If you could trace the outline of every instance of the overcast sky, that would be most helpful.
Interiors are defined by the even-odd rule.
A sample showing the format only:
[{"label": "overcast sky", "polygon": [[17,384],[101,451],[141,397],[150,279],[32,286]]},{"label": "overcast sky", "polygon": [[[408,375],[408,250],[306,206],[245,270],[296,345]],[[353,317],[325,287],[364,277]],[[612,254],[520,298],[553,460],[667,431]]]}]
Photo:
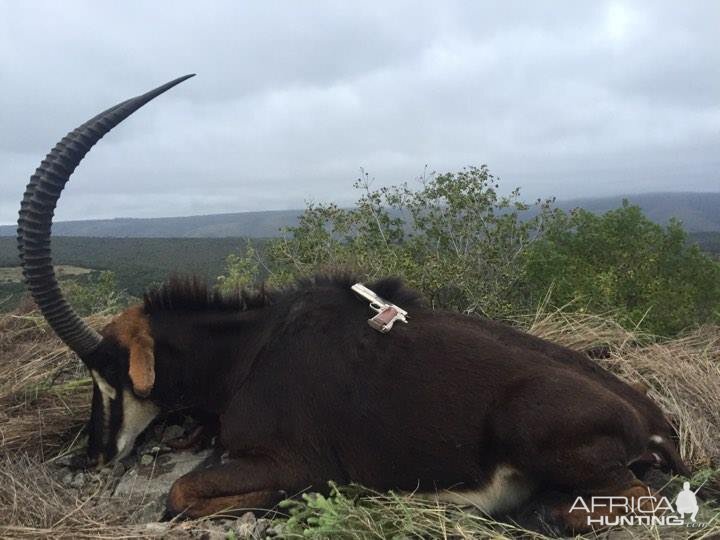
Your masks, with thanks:
[{"label": "overcast sky", "polygon": [[180,2],[0,1],[0,223],[14,222],[24,186],[38,162],[62,135],[106,107],[183,74],[195,71],[199,75],[148,105],[112,132],[86,158],[66,188],[56,214],[59,219],[168,216],[302,207],[306,200],[354,201],[352,184],[362,166],[370,172],[378,186],[414,179],[426,165],[441,172],[486,162],[507,190],[519,185],[527,198],[555,195],[564,198],[667,190],[719,191],[720,181],[720,2],[424,2]]}]

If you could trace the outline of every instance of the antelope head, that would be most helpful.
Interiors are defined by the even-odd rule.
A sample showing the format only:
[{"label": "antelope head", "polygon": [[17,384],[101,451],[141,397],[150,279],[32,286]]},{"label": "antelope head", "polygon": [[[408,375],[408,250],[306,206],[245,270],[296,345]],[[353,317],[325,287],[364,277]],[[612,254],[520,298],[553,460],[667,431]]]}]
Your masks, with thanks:
[{"label": "antelope head", "polygon": [[88,368],[93,380],[93,392],[91,414],[87,428],[89,438],[87,455],[89,465],[100,464],[126,456],[132,449],[136,438],[159,413],[159,407],[153,399],[154,372],[154,345],[149,324],[140,307],[131,308],[116,318],[99,333],[87,325],[75,312],[62,295],[53,269],[50,238],[53,214],[60,195],[74,170],[89,151],[104,135],[145,104],[193,75],[188,75],[169,82],[149,92],[122,102],[99,114],[69,133],[53,148],[30,178],[20,207],[17,237],[24,277],[34,299],[48,323],[64,343],[76,353]]}]

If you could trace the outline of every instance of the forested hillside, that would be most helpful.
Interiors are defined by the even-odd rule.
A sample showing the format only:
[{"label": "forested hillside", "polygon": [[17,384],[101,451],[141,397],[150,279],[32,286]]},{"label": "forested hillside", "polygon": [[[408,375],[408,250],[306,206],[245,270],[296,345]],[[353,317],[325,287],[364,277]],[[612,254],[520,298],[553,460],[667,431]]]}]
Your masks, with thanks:
[{"label": "forested hillside", "polygon": [[[239,237],[262,238],[278,237],[283,227],[295,227],[303,210],[282,210],[161,218],[127,218],[58,222],[53,225],[53,235],[58,236],[153,238],[159,237],[172,238]],[[625,195],[602,198],[585,198],[557,202],[555,206],[566,211],[578,207],[594,213],[602,213],[620,206],[626,197],[633,204],[638,205],[649,219],[659,224],[667,224],[672,217],[681,221],[685,230],[689,232],[720,232],[720,193],[651,193],[649,194]],[[0,236],[15,236],[16,225],[0,226]]]},{"label": "forested hillside", "polygon": [[[222,272],[226,257],[233,252],[244,252],[248,241],[242,238],[210,238],[202,239],[180,238],[92,238],[54,237],[52,241],[53,259],[56,264],[69,265],[96,270],[111,270],[116,276],[118,287],[133,295],[140,295],[149,286],[162,282],[172,273],[193,274],[212,282]],[[0,267],[14,267],[19,265],[15,238],[5,237],[0,239]],[[0,300],[7,296],[24,290],[20,283],[0,283]],[[263,240],[253,239],[253,245],[262,248]]]}]

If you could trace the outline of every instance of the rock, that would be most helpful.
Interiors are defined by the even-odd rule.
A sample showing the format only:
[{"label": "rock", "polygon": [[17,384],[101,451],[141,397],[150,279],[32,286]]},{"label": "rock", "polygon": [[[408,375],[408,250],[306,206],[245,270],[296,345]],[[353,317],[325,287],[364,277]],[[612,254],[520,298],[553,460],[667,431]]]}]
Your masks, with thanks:
[{"label": "rock", "polygon": [[145,486],[148,482],[138,478],[138,474],[136,469],[131,469],[125,474],[124,474],[118,483],[113,493],[114,496],[128,497],[133,495],[136,493],[142,493]]},{"label": "rock", "polygon": [[75,475],[75,476],[70,483],[70,486],[75,488],[80,489],[85,486],[86,479],[85,474],[81,472],[80,472]]},{"label": "rock", "polygon": [[63,485],[68,486],[72,485],[72,483],[74,476],[74,474],[71,470],[63,475],[61,482]]},{"label": "rock", "polygon": [[[174,537],[171,530],[158,522],[164,516],[168,492],[174,481],[181,476],[200,466],[207,466],[213,453],[211,449],[196,453],[192,451],[180,451],[164,454],[157,454],[158,446],[166,446],[156,440],[154,448],[148,448],[152,453],[136,455],[135,459],[109,463],[97,471],[78,471],[53,464],[53,475],[64,487],[64,492],[71,497],[83,498],[92,492],[99,492],[101,497],[117,497],[142,501],[128,519],[128,523],[141,524],[149,523],[147,537]],[[223,537],[236,529],[236,520],[232,519],[216,528],[223,531]],[[255,518],[250,514],[245,518],[248,523]]]},{"label": "rock", "polygon": [[165,442],[182,437],[185,433],[185,429],[181,426],[177,425],[171,425],[166,427],[162,435],[161,440],[163,442]]},{"label": "rock", "polygon": [[111,473],[113,477],[118,477],[118,478],[124,475],[126,470],[126,469],[125,465],[121,462],[120,463],[119,461],[114,463]]},{"label": "rock", "polygon": [[[148,502],[141,515],[136,516],[137,522],[158,521],[164,513],[166,496],[175,480],[199,466],[213,453],[210,449],[197,453],[188,451],[176,452],[156,457],[154,467],[131,468],[120,479],[113,492],[113,496],[124,497],[130,497],[134,495],[143,495]],[[147,455],[148,459],[153,460],[153,455]]]},{"label": "rock", "polygon": [[157,520],[161,518],[164,513],[166,506],[166,498],[163,496],[159,496],[146,501],[142,507],[133,517],[133,521],[140,523],[157,522]]}]

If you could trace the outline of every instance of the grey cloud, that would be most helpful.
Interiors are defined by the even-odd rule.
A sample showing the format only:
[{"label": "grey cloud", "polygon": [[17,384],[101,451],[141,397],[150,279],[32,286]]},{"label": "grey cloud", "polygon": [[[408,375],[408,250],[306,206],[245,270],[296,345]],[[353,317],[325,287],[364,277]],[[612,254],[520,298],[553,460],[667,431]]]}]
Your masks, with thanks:
[{"label": "grey cloud", "polygon": [[105,138],[91,153],[68,185],[57,212],[59,219],[125,216],[157,216],[300,207],[305,199],[349,201],[355,197],[350,186],[362,165],[382,184],[409,180],[421,173],[425,164],[442,171],[487,162],[509,189],[519,184],[528,198],[551,195],[570,197],[659,190],[719,190],[717,147],[720,142],[720,52],[715,35],[720,6],[711,3],[680,5],[671,2],[513,3],[492,6],[468,2],[340,3],[136,2],[110,3],[70,1],[0,4],[0,223],[13,222],[26,180],[46,151],[67,131],[109,105],[186,72],[200,75],[159,99]]}]

